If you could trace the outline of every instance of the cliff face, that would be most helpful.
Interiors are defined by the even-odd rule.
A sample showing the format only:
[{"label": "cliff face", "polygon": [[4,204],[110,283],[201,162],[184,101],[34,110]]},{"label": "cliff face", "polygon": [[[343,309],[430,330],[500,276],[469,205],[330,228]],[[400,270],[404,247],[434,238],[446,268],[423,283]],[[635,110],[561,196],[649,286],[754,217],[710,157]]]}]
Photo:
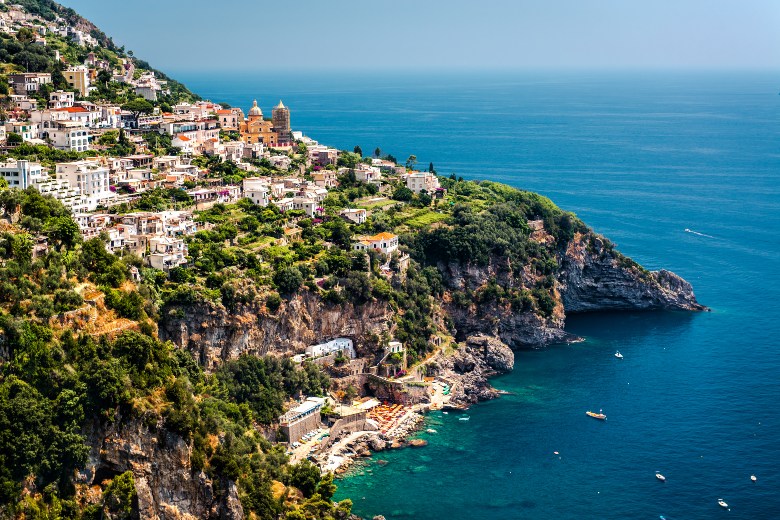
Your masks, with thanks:
[{"label": "cliff face", "polygon": [[240,504],[236,486],[233,482],[215,483],[201,471],[194,471],[190,464],[190,448],[181,437],[163,430],[152,431],[138,418],[119,418],[113,423],[105,425],[93,424],[88,437],[88,444],[91,448],[87,465],[77,476],[77,483],[88,486],[96,485],[126,471],[132,471],[138,498],[139,517],[143,519],[166,520],[218,518],[226,520],[243,520],[243,510]]},{"label": "cliff face", "polygon": [[562,300],[566,313],[606,310],[649,310],[656,309],[707,310],[697,302],[691,284],[670,271],[647,272],[631,261],[612,251],[603,239],[594,235],[577,235],[570,243],[560,262],[561,266],[558,278]]},{"label": "cliff face", "polygon": [[514,368],[514,352],[504,343],[494,337],[483,335],[476,335],[469,337],[455,355],[450,357],[440,357],[438,361],[439,373],[450,380],[458,382],[452,387],[452,397],[450,403],[455,406],[466,407],[474,403],[495,398],[499,393],[488,383],[488,378],[493,375],[509,372]]},{"label": "cliff face", "polygon": [[275,313],[271,313],[260,303],[242,308],[237,313],[232,313],[222,306],[207,302],[184,307],[167,309],[159,331],[161,339],[169,339],[182,348],[190,350],[207,371],[213,370],[222,360],[234,359],[244,353],[256,355],[302,353],[306,346],[337,337],[349,337],[354,339],[358,355],[367,353],[361,351],[376,337],[387,331],[392,322],[392,310],[386,302],[378,301],[356,306],[350,303],[335,305],[323,302],[319,297],[304,290],[284,302]]},{"label": "cliff face", "polygon": [[[707,310],[697,302],[690,284],[670,271],[647,272],[629,259],[612,250],[608,241],[590,233],[576,235],[565,251],[558,255],[558,268],[552,293],[556,305],[548,318],[532,311],[515,311],[509,304],[492,299],[462,303],[453,301],[453,291],[476,291],[492,281],[502,287],[531,288],[541,278],[527,267],[518,274],[497,258],[485,266],[455,263],[438,265],[447,291],[441,301],[442,312],[452,320],[457,340],[480,334],[496,337],[513,348],[538,347],[575,338],[564,331],[566,313],[608,310],[645,310],[660,309]],[[325,303],[318,296],[304,290],[284,302],[275,313],[269,312],[260,301],[231,313],[223,306],[209,302],[166,309],[159,335],[192,352],[206,370],[213,370],[222,360],[233,359],[244,353],[256,355],[271,354],[291,355],[302,352],[306,346],[336,337],[352,337],[359,355],[369,355],[377,337],[384,332],[392,332],[393,312],[387,302],[377,301],[358,306],[348,303],[337,305]]]},{"label": "cliff face", "polygon": [[[495,301],[473,302],[466,306],[453,302],[450,293],[444,299],[444,309],[455,325],[457,339],[462,340],[472,335],[485,335],[497,337],[503,342],[515,348],[519,347],[538,346],[566,340],[569,336],[563,331],[564,321],[563,307],[558,305],[550,318],[546,318],[532,312],[514,312],[510,305],[501,304]],[[516,275],[499,259],[494,259],[487,266],[463,265],[458,263],[442,264],[438,266],[443,275],[445,285],[451,290],[477,290],[493,280],[499,285],[505,287],[517,287],[534,285],[535,277],[528,269]]]},{"label": "cliff face", "polygon": [[499,259],[492,259],[486,267],[458,263],[438,265],[449,293],[444,297],[443,308],[455,325],[457,339],[462,340],[471,335],[483,334],[495,337],[514,348],[543,346],[552,343],[577,339],[563,331],[566,314],[591,311],[674,309],[694,311],[707,309],[696,301],[691,285],[680,277],[669,271],[648,272],[636,263],[613,250],[609,242],[594,234],[576,234],[565,251],[557,255],[558,270],[553,274],[555,281],[551,293],[556,304],[550,316],[546,317],[532,311],[517,312],[509,305],[493,299],[464,303],[453,301],[452,291],[477,291],[492,282],[504,288],[531,289],[542,277],[532,272],[528,266],[519,273],[515,273]]}]

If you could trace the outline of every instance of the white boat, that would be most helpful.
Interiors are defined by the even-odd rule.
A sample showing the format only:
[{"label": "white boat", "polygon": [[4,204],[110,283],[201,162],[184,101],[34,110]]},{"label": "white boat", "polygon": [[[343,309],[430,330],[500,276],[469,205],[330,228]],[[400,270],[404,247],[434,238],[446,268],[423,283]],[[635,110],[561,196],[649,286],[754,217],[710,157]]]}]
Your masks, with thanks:
[{"label": "white boat", "polygon": [[665,482],[666,479],[665,476],[664,476],[658,472],[657,471],[655,475],[658,480],[662,482]]},{"label": "white boat", "polygon": [[750,478],[751,481],[755,482],[757,481],[757,477],[755,475],[751,475]]},{"label": "white boat", "polygon": [[618,351],[616,351],[615,356],[616,357],[620,359],[624,358],[623,357],[623,355]]},{"label": "white boat", "polygon": [[728,508],[728,504],[721,498],[718,499],[718,503],[721,507],[725,508]]},{"label": "white boat", "polygon": [[464,416],[459,418],[460,421],[467,421],[471,418],[468,416]]},{"label": "white boat", "polygon": [[434,434],[437,433],[437,430],[430,428],[425,431],[430,434]]}]

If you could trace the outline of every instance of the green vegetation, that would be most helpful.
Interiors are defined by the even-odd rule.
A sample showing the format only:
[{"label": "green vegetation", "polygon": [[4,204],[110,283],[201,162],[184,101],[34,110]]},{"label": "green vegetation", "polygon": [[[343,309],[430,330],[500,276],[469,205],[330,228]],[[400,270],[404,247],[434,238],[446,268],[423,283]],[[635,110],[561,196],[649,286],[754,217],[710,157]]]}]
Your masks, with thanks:
[{"label": "green vegetation", "polygon": [[[305,465],[289,466],[281,448],[273,447],[256,428],[257,424],[270,424],[284,409],[285,403],[293,393],[322,394],[330,383],[314,364],[298,371],[288,359],[245,357],[223,364],[217,373],[208,377],[187,353],[155,338],[146,320],[156,317],[153,296],[162,280],[147,272],[148,282],[131,291],[124,287],[133,257],[120,258],[107,252],[99,237],[82,243],[71,233],[74,222],[58,201],[29,190],[7,189],[0,192],[0,207],[7,217],[19,208],[18,227],[0,234],[0,345],[8,355],[0,367],[0,507],[1,515],[68,518],[131,518],[137,515],[137,501],[131,473],[116,476],[103,491],[101,502],[83,507],[77,502],[71,475],[86,464],[88,450],[86,432],[110,422],[140,417],[146,425],[177,433],[193,444],[193,466],[203,469],[219,483],[226,479],[236,481],[246,511],[269,519],[301,509],[311,518],[346,517],[350,504],[331,505],[328,500],[333,494],[332,479]],[[108,307],[139,324],[141,332],[126,329],[113,339],[78,332],[78,328],[63,328],[49,318],[84,305],[75,286],[100,285]],[[298,503],[278,502],[271,492],[272,480],[303,488],[304,499]],[[48,233],[54,247],[32,259],[33,232]],[[43,495],[23,496],[22,485],[28,478]],[[227,492],[218,486],[216,494]]]}]

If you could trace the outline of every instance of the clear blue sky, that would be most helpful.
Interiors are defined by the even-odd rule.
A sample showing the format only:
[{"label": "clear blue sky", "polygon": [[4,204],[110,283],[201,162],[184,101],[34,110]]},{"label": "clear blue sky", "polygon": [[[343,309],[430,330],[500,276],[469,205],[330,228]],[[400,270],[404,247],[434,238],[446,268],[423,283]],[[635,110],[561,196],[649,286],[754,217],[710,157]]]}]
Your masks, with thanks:
[{"label": "clear blue sky", "polygon": [[252,0],[60,0],[96,24],[138,56],[167,71],[295,68],[299,69],[424,68],[686,68],[709,69],[732,68],[780,68],[780,0],[374,0],[301,0],[297,2]]}]

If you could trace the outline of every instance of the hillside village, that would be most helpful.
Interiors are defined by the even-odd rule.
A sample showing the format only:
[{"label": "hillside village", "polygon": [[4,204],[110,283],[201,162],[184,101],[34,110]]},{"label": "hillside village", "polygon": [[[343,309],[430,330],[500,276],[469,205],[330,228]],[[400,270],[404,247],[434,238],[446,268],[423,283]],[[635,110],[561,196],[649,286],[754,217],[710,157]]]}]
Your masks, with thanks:
[{"label": "hillside village", "polygon": [[[294,108],[279,101],[265,114],[258,100],[245,110],[202,99],[113,42],[88,21],[48,0],[0,3],[0,247],[0,361],[11,378],[0,375],[0,419],[5,411],[5,386],[22,384],[34,402],[57,409],[61,392],[72,392],[86,406],[78,419],[46,412],[51,440],[69,433],[72,442],[54,457],[59,472],[42,473],[45,442],[26,456],[0,442],[0,463],[16,469],[1,476],[0,504],[15,503],[21,508],[56,506],[39,491],[56,480],[80,511],[107,511],[111,488],[132,472],[140,516],[180,518],[159,512],[176,501],[162,493],[168,486],[191,497],[173,508],[195,517],[218,516],[203,509],[232,506],[221,518],[243,518],[241,508],[260,518],[276,518],[319,503],[320,511],[305,518],[348,518],[350,504],[332,505],[332,474],[369,451],[399,446],[429,408],[458,407],[496,396],[486,377],[512,368],[513,355],[505,343],[537,345],[565,339],[562,298],[555,278],[561,256],[571,244],[645,277],[647,272],[590,234],[583,223],[542,197],[494,183],[439,176],[433,164],[419,169],[414,154],[402,163],[380,150],[340,150],[320,143],[294,127]],[[159,469],[149,463],[151,447],[128,446],[127,436],[147,442],[152,436],[178,435],[178,462]],[[27,363],[37,348],[51,357],[49,373]],[[39,430],[22,413],[14,422],[21,431]],[[212,503],[202,501],[204,484],[215,488]]]},{"label": "hillside village", "polygon": [[[244,203],[256,208],[274,208],[270,218],[281,223],[277,236],[266,237],[258,247],[291,246],[314,226],[337,219],[359,231],[377,210],[400,207],[415,198],[417,209],[412,215],[422,224],[439,219],[430,210],[432,203],[446,196],[435,173],[414,170],[412,156],[405,167],[376,150],[373,157],[363,157],[359,150],[342,151],[323,145],[291,128],[291,110],[280,101],[266,118],[256,100],[247,112],[191,97],[173,104],[168,82],[157,78],[154,71],[138,69],[133,57],[106,56],[96,39],[58,16],[44,21],[21,6],[3,4],[0,26],[9,38],[21,40],[30,32],[33,44],[48,50],[53,43],[67,42],[68,52],[49,50],[58,72],[8,72],[0,144],[6,155],[0,163],[0,182],[10,189],[35,190],[62,203],[77,224],[80,241],[99,240],[110,254],[138,258],[142,264],[129,266],[130,281],[139,284],[155,270],[180,280],[193,261],[188,246],[198,233],[216,228],[208,215]],[[409,266],[409,255],[399,250],[399,235],[387,231],[355,235],[340,247],[358,254],[371,252],[382,256],[378,271],[389,279]],[[351,338],[323,338],[327,343],[309,346],[294,358],[299,364],[306,356],[322,364],[356,357]],[[371,372],[378,377],[406,375],[406,351],[399,341],[389,341],[386,353]],[[43,232],[34,237],[36,257],[46,255],[50,233]],[[21,217],[20,208],[6,207],[11,224]],[[125,103],[107,101],[121,91]],[[66,58],[74,55],[84,56],[83,63]],[[344,184],[353,190],[345,200]],[[314,280],[322,286],[329,281],[323,277]],[[392,364],[382,362],[392,356]]]}]

